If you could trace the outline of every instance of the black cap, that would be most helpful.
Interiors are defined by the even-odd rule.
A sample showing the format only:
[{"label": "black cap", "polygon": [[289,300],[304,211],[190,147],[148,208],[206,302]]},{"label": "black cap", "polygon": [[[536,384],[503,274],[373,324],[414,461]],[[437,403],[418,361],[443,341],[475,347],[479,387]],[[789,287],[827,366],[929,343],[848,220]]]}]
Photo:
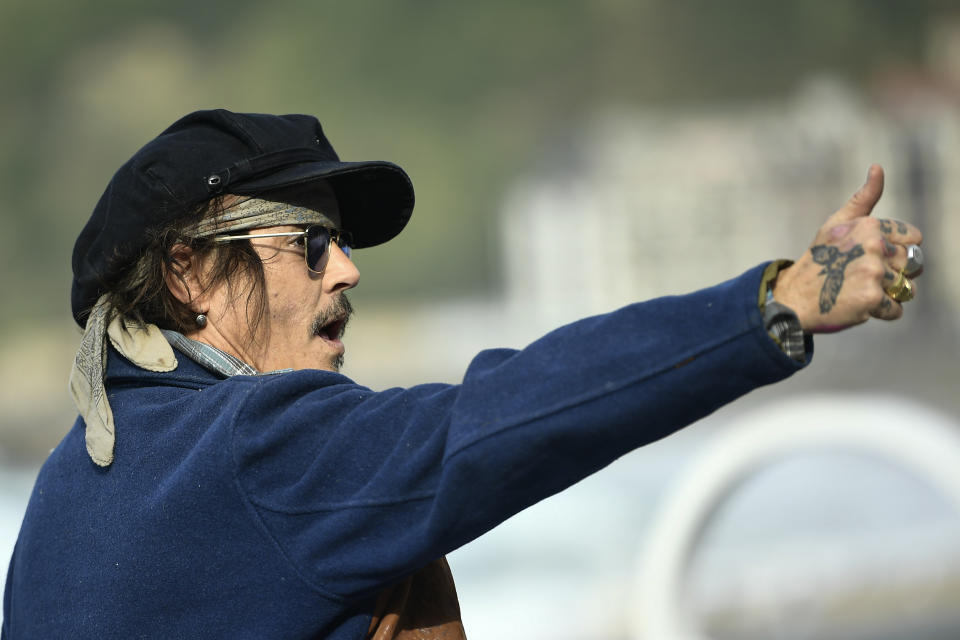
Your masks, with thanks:
[{"label": "black cap", "polygon": [[300,186],[307,189],[312,181],[325,180],[333,188],[338,200],[343,228],[351,232],[356,248],[374,246],[395,237],[404,227],[412,214],[415,198],[411,181],[401,167],[385,161],[341,162],[315,117],[303,115],[240,114],[222,110],[197,111],[180,119],[139,151],[115,173],[75,243],[72,262],[73,272],[71,303],[74,319],[83,327],[86,315],[103,292],[103,283],[115,280],[135,260],[148,241],[149,232],[190,214],[205,201],[219,194],[254,195],[285,187]]}]

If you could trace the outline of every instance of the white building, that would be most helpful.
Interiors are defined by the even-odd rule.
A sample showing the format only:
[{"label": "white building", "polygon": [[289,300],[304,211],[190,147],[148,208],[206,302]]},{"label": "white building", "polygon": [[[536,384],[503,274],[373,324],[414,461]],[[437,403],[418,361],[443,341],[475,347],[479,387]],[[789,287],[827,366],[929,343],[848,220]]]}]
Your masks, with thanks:
[{"label": "white building", "polygon": [[949,212],[960,209],[960,182],[947,179],[960,171],[960,114],[951,101],[915,90],[871,105],[831,80],[808,83],[792,100],[735,109],[716,108],[685,112],[604,114],[564,143],[564,151],[547,157],[542,170],[515,185],[502,215],[507,266],[506,286],[516,309],[532,312],[543,326],[659,295],[685,292],[729,278],[764,260],[775,257],[796,258],[808,247],[818,226],[858,188],[871,162],[883,164],[887,174],[886,192],[875,214],[912,221],[924,228],[929,267],[920,287],[925,292],[913,309],[930,299],[928,284],[955,307],[960,298],[960,279],[943,268],[958,251],[947,239],[958,235],[960,219]]}]

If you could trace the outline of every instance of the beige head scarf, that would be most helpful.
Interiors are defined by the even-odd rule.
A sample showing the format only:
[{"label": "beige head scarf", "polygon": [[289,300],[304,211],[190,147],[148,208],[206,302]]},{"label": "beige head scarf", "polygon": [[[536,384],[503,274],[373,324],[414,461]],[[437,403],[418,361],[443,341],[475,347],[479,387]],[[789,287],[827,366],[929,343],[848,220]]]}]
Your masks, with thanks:
[{"label": "beige head scarf", "polygon": [[[112,308],[103,295],[90,312],[70,376],[69,389],[75,404],[86,425],[85,442],[88,454],[95,463],[105,467],[114,460],[115,424],[104,383],[107,354],[107,338],[116,350],[140,368],[157,372],[173,371],[178,365],[173,349],[158,328],[153,324],[141,325],[124,318]],[[321,224],[339,226],[339,214],[331,193],[328,215],[313,209],[256,198],[245,199],[230,206],[218,215],[206,219],[186,230],[186,235],[201,238],[242,230],[273,226]]]}]

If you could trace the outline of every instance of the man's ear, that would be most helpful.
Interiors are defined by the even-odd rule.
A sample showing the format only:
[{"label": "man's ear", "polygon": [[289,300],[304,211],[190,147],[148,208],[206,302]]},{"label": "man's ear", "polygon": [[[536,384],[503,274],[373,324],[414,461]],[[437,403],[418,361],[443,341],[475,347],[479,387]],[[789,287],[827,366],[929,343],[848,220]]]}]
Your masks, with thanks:
[{"label": "man's ear", "polygon": [[191,249],[184,244],[178,243],[173,246],[170,251],[170,260],[166,265],[164,276],[166,286],[177,299],[183,304],[190,305],[199,297],[204,290],[202,279],[200,261]]}]

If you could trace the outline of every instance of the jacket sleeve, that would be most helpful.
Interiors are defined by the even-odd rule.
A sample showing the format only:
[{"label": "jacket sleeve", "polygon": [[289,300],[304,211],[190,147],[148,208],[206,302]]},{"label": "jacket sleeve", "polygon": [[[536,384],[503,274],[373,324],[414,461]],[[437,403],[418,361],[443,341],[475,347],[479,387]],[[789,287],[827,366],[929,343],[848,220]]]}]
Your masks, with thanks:
[{"label": "jacket sleeve", "polygon": [[803,366],[782,353],[766,333],[756,304],[762,266],[725,283],[687,295],[655,299],[563,326],[521,350],[492,349],[475,356],[460,385],[428,385],[374,392],[331,372],[303,371],[258,380],[233,418],[233,450],[239,485],[266,531],[311,583],[333,597],[346,598],[368,594],[473,539],[528,506],[567,487],[633,449],[666,436],[757,387],[780,380]]}]

